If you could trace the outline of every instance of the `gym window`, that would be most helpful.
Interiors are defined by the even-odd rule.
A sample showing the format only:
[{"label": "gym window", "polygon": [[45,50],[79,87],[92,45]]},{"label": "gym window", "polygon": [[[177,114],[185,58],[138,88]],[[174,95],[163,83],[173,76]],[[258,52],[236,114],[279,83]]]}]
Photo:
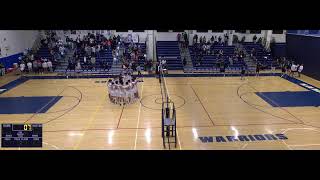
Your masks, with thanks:
[{"label": "gym window", "polygon": [[145,30],[131,30],[134,32],[145,32]]},{"label": "gym window", "polygon": [[203,33],[201,32],[206,33],[209,31],[207,30],[195,30],[198,32]]},{"label": "gym window", "polygon": [[283,34],[283,30],[272,30],[272,34]]},{"label": "gym window", "polygon": [[250,30],[250,34],[261,34],[261,30]]},{"label": "gym window", "polygon": [[246,33],[246,30],[235,30],[236,33]]},{"label": "gym window", "polygon": [[223,30],[212,30],[212,32],[217,33],[221,33],[225,31]]},{"label": "gym window", "polygon": [[116,32],[128,32],[128,30],[116,30]]}]

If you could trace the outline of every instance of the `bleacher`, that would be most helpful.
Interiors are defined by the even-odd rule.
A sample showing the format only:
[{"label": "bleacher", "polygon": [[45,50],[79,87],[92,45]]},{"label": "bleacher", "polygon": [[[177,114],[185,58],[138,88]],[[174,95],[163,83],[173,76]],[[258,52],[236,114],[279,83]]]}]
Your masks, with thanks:
[{"label": "bleacher", "polygon": [[[94,68],[95,69],[85,69],[85,64],[83,60],[84,56],[82,54],[80,57],[80,61],[82,69],[83,69],[82,72],[87,73],[94,73],[99,74],[106,73],[105,65],[108,64],[109,68],[111,68],[113,63],[113,61],[112,50],[107,48],[108,49],[102,50],[99,52],[100,53],[96,55],[96,62]],[[142,52],[145,52],[146,50],[146,44],[144,43],[139,43],[136,45],[140,45]],[[120,68],[120,70],[118,69],[114,69],[115,67],[112,67],[114,68],[110,70],[110,74],[112,72],[120,72],[121,70],[121,66],[117,66],[117,68]],[[139,62],[138,62],[143,70],[145,59],[140,59]],[[125,43],[125,48],[128,49],[129,44],[127,43]],[[87,58],[87,62],[90,62],[90,60],[91,59]]]},{"label": "bleacher", "polygon": [[53,59],[52,55],[51,55],[48,47],[46,46],[41,46],[37,52],[36,55],[37,57],[44,58],[51,60],[53,60]]},{"label": "bleacher", "polygon": [[[139,46],[140,46],[142,52],[146,53],[146,43],[135,43]],[[144,64],[146,59],[144,58],[140,59],[139,59],[138,63],[140,66],[143,71],[144,69]],[[126,49],[128,49],[129,43],[126,43],[125,46]]]},{"label": "bleacher", "polygon": [[[80,62],[83,72],[93,72],[91,71],[99,72],[103,72],[105,70],[104,65],[108,64],[110,68],[111,65],[112,67],[113,59],[112,54],[112,50],[106,49],[105,50],[101,50],[96,56],[96,64],[95,62],[94,70],[86,69],[85,66],[86,66],[84,62],[84,56],[82,55],[79,56],[80,60]],[[87,62],[89,62],[91,61],[88,57],[87,60]]]},{"label": "bleacher", "polygon": [[52,63],[53,69],[55,70],[58,64],[58,62],[54,61],[54,57],[50,54],[50,50],[49,50],[48,46],[41,46],[36,53],[36,57],[45,58],[51,61]]},{"label": "bleacher", "polygon": [[240,71],[241,67],[246,64],[245,63],[242,58],[237,61],[233,61],[233,64],[231,65],[228,58],[229,57],[234,55],[235,46],[234,46],[233,46],[213,45],[215,46],[211,46],[210,50],[216,52],[212,55],[213,54],[208,55],[204,55],[200,65],[197,62],[194,51],[192,46],[189,46],[189,50],[194,68],[195,71],[220,71],[220,69],[218,66],[218,60],[217,53],[219,50],[223,50],[223,54],[222,58],[224,61],[226,71]]},{"label": "bleacher", "polygon": [[271,54],[265,51],[265,50],[261,44],[260,43],[248,42],[243,42],[242,44],[245,49],[249,55],[250,54],[251,54],[252,49],[254,48],[256,52],[256,57],[257,61],[265,67],[269,69],[270,67],[271,69],[271,64],[273,63],[273,59]]},{"label": "bleacher", "polygon": [[167,66],[169,70],[183,70],[183,66],[178,42],[176,41],[157,41],[157,46],[156,44],[157,52],[157,59],[160,59],[160,57],[164,57],[165,61],[166,59]]}]

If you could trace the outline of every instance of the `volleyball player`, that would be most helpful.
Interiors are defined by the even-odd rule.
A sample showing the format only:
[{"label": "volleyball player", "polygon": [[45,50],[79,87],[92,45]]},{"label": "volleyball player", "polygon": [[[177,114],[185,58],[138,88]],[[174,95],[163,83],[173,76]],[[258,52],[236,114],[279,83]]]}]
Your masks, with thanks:
[{"label": "volleyball player", "polygon": [[130,93],[130,86],[128,80],[123,87],[122,90],[123,88],[124,94],[124,100],[125,104],[129,104],[131,102]]},{"label": "volleyball player", "polygon": [[114,88],[114,94],[116,98],[115,97],[115,102],[116,104],[120,104],[121,103],[120,90],[119,82],[117,81],[115,81]]},{"label": "volleyball player", "polygon": [[109,96],[110,101],[113,102],[113,93],[112,90],[113,92],[112,86],[113,88],[112,81],[110,78],[107,85],[108,88]]}]

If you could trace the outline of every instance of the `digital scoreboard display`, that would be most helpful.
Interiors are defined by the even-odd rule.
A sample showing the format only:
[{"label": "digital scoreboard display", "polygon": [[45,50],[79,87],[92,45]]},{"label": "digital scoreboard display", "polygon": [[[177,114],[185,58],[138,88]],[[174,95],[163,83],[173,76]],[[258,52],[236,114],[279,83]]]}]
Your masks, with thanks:
[{"label": "digital scoreboard display", "polygon": [[8,148],[12,147],[42,147],[42,124],[2,124],[1,127],[1,147],[5,148],[8,147]]}]

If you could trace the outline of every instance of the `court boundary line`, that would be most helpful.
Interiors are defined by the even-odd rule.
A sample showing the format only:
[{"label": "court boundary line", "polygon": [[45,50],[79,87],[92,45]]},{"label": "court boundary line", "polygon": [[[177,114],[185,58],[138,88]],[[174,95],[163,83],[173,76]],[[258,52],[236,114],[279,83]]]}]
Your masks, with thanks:
[{"label": "court boundary line", "polygon": [[243,85],[247,85],[252,88],[252,87],[247,84],[249,83],[244,83],[238,87],[237,90],[237,94],[240,99],[249,106],[259,111],[274,117],[280,119],[291,122],[294,122],[290,124],[301,124],[303,123],[299,123],[295,121],[289,120],[285,118],[275,115],[263,110],[258,108],[253,104],[250,103],[242,98],[243,97],[239,95],[239,91],[240,89]]},{"label": "court boundary line", "polygon": [[207,115],[208,116],[210,121],[211,121],[213,126],[215,126],[215,124],[211,118],[208,112],[204,106],[201,100],[200,99],[192,86],[191,84],[190,86],[191,88],[199,101],[201,105],[205,111]]},{"label": "court boundary line", "polygon": [[[141,107],[142,106],[140,102],[139,105],[139,110],[138,117],[137,128],[136,129],[135,140],[133,149],[136,150],[137,142],[138,134],[138,130],[140,121]],[[141,93],[140,100],[141,101],[143,93],[144,83],[143,81]]]},{"label": "court boundary line", "polygon": [[[279,105],[279,104],[275,102],[271,99],[262,94],[261,95],[267,99],[268,99],[278,107],[283,110],[289,114],[297,120],[301,121],[299,122],[301,123],[305,123],[300,119],[298,118],[290,112],[284,108],[280,106]],[[259,91],[255,88],[251,86],[249,82],[248,81],[247,85],[258,92],[261,92]]]},{"label": "court boundary line", "polygon": [[56,120],[62,117],[71,111],[75,108],[81,103],[83,96],[81,91],[75,87],[73,86],[67,86],[70,87],[76,90],[80,93],[80,97],[78,103],[73,106],[65,112],[62,114],[43,123],[44,124],[46,124]]},{"label": "court boundary line", "polygon": [[[54,130],[43,131],[43,132],[50,133],[54,133],[74,131],[101,131],[118,130],[128,130],[145,129],[160,129],[163,127],[144,127],[140,128],[110,128],[92,129],[80,129],[74,130],[70,129]],[[272,126],[279,125],[302,125],[304,124],[294,123],[270,123],[268,124],[235,124],[227,125],[221,124],[214,125],[217,126],[227,127],[232,126],[264,126],[268,125]],[[178,127],[178,126],[176,127],[181,129],[186,128],[213,128],[213,126],[182,126]]]}]

